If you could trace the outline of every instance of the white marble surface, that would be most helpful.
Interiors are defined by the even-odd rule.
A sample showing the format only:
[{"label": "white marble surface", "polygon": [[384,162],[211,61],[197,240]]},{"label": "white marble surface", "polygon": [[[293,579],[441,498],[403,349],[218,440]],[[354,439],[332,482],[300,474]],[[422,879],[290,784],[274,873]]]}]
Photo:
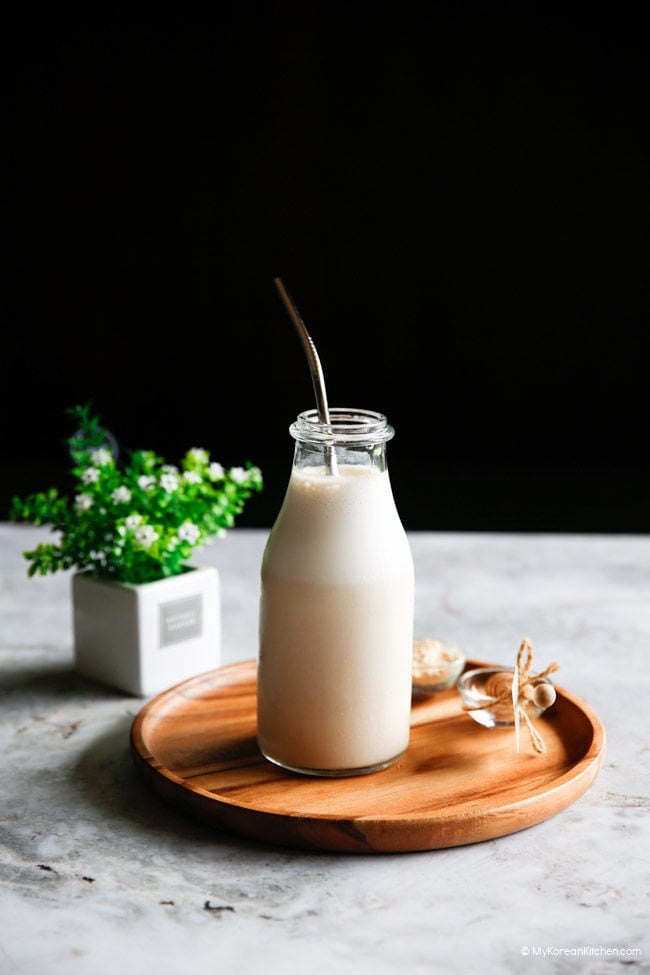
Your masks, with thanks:
[{"label": "white marble surface", "polygon": [[[522,636],[534,643],[536,664],[560,663],[556,682],[581,697],[601,717],[608,735],[607,758],[595,783],[577,802],[545,823],[494,841],[452,849],[400,855],[330,855],[270,847],[214,831],[165,806],[144,788],[128,755],[129,726],[144,702],[94,685],[73,673],[69,576],[28,579],[21,551],[44,537],[40,529],[3,524],[0,535],[0,972],[9,975],[128,975],[150,971],[165,975],[203,971],[242,975],[286,973],[485,973],[581,972],[650,971],[650,890],[649,751],[650,537],[560,536],[419,533],[410,535],[416,564],[416,636],[437,636],[463,644],[472,657],[513,662]],[[255,656],[259,564],[267,532],[235,529],[200,558],[220,568],[223,591],[223,664]]]}]

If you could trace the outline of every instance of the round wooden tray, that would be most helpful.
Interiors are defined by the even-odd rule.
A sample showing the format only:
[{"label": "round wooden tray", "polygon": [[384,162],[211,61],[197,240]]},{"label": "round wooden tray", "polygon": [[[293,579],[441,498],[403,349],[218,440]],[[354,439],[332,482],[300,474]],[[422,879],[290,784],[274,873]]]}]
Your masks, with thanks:
[{"label": "round wooden tray", "polygon": [[[544,821],[569,806],[589,788],[598,774],[605,752],[605,731],[597,716],[576,697],[556,686],[557,701],[535,724],[548,749],[542,754],[535,753],[523,728],[520,753],[516,753],[514,728],[484,729],[463,710],[455,687],[413,702],[410,745],[404,755],[395,765],[374,774],[344,778],[316,778],[285,772],[263,758],[256,744],[256,663],[252,660],[229,665],[186,681],[151,699],[132,721],[130,748],[136,765],[152,792],[206,824],[261,841],[295,848],[352,853],[389,853],[428,850],[472,843],[510,834]],[[475,660],[466,667],[486,665]]]}]

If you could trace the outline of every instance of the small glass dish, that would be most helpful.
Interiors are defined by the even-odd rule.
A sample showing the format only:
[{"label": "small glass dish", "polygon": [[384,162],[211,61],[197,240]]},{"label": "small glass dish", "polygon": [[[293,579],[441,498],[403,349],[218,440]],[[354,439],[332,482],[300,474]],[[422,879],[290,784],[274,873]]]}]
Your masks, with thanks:
[{"label": "small glass dish", "polygon": [[454,644],[449,644],[437,639],[428,638],[415,641],[413,645],[412,689],[414,696],[425,696],[450,687],[454,685],[466,662],[466,655],[460,647]]},{"label": "small glass dish", "polygon": [[[488,728],[514,725],[514,711],[511,693],[502,700],[498,700],[501,694],[511,691],[514,667],[491,666],[469,670],[462,674],[458,680],[457,688],[468,714],[478,723]],[[535,679],[526,691],[530,694],[524,704],[526,713],[533,720],[552,704],[555,698],[554,692],[546,695],[537,692],[537,697],[548,697],[549,703],[544,706],[537,704],[533,696],[538,686],[544,684],[552,688],[552,682],[547,678]]]}]

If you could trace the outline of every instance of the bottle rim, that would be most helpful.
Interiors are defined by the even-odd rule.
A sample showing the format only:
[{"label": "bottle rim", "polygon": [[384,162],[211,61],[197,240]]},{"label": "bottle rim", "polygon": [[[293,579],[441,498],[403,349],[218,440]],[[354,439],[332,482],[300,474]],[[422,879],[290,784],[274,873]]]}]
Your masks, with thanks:
[{"label": "bottle rim", "polygon": [[394,437],[395,432],[384,414],[371,410],[341,407],[330,407],[329,411],[330,423],[321,423],[317,409],[313,409],[301,412],[289,428],[291,435],[297,440],[322,443],[351,444],[373,444],[386,442]]}]

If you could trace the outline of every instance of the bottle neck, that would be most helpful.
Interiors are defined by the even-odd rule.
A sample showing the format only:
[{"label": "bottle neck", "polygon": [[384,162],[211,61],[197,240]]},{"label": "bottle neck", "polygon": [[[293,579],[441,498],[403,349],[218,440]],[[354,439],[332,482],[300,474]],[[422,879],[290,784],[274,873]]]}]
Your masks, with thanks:
[{"label": "bottle neck", "polygon": [[323,468],[335,477],[341,467],[366,467],[382,472],[386,470],[386,444],[394,435],[394,430],[384,415],[371,411],[340,408],[331,408],[329,412],[329,423],[323,423],[315,410],[302,412],[289,429],[295,441],[294,456],[294,467],[300,469]]}]

